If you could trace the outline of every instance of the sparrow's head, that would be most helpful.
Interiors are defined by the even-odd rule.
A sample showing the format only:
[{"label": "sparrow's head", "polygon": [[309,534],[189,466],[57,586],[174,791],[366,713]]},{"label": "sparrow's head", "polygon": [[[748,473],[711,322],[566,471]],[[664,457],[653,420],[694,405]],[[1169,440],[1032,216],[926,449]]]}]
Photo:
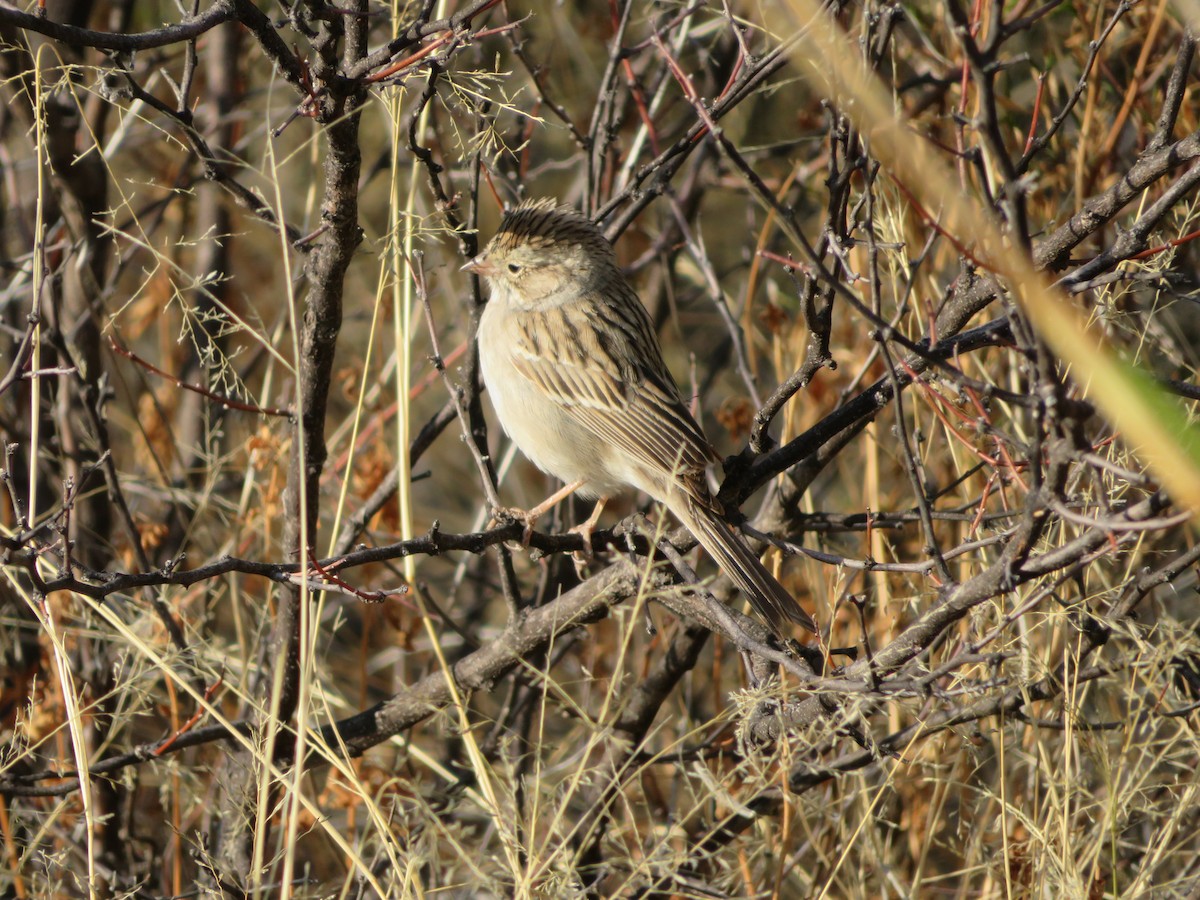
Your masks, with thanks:
[{"label": "sparrow's head", "polygon": [[615,269],[616,263],[612,247],[596,226],[571,207],[558,205],[553,199],[525,200],[504,215],[496,234],[480,254],[463,267],[486,279],[494,298],[501,296],[521,306],[550,302],[564,302],[591,286],[597,278]]}]

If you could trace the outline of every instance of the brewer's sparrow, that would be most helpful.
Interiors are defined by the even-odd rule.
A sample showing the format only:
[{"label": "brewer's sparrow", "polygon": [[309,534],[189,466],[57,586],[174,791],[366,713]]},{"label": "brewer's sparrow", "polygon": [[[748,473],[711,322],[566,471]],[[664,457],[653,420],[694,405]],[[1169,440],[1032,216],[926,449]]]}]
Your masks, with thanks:
[{"label": "brewer's sparrow", "polygon": [[498,232],[481,254],[464,267],[483,277],[491,291],[479,326],[478,341],[483,378],[500,422],[513,441],[541,469],[568,484],[552,501],[577,488],[584,495],[604,499],[623,488],[634,486],[664,504],[694,535],[777,632],[788,619],[815,631],[815,624],[725,521],[705,479],[705,469],[716,460],[710,445],[682,399],[666,366],[648,313],[618,267],[612,247],[597,227],[571,208],[544,200],[523,202],[504,216]]}]

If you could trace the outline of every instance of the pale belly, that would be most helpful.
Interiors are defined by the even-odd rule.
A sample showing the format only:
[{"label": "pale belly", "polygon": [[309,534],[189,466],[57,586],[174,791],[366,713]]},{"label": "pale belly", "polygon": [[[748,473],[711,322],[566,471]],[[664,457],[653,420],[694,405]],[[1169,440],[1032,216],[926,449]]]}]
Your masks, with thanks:
[{"label": "pale belly", "polygon": [[630,478],[620,454],[609,444],[578,423],[560,404],[550,398],[512,366],[503,326],[496,321],[502,314],[495,304],[489,304],[483,313],[479,334],[479,351],[482,376],[491,402],[501,426],[518,448],[541,470],[567,483],[586,482],[579,492],[585,496],[610,496],[638,479]]}]

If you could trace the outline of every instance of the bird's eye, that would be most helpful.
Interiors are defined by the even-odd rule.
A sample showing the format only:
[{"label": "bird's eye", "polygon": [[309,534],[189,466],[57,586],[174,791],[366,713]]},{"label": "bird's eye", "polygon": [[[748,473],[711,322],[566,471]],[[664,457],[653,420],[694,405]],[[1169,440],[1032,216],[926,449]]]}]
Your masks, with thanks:
[{"label": "bird's eye", "polygon": [[521,265],[514,263],[509,263],[507,267],[509,272],[513,274],[518,274],[521,270]]}]

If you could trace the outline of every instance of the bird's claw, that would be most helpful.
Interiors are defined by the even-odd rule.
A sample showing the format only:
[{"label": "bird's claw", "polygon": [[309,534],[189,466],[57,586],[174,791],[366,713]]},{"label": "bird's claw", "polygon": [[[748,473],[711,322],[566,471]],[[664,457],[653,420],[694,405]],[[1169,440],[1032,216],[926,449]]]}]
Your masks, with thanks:
[{"label": "bird's claw", "polygon": [[590,520],[568,529],[568,533],[581,535],[582,543],[581,549],[572,552],[572,559],[577,576],[582,580],[586,575],[587,566],[594,560],[594,552],[592,546],[592,536],[595,526],[594,521]]},{"label": "bird's claw", "polygon": [[513,507],[493,507],[491,511],[491,520],[489,527],[493,525],[500,526],[511,523],[521,523],[523,527],[521,542],[521,547],[528,547],[530,543],[535,526],[539,516],[533,512]]}]

